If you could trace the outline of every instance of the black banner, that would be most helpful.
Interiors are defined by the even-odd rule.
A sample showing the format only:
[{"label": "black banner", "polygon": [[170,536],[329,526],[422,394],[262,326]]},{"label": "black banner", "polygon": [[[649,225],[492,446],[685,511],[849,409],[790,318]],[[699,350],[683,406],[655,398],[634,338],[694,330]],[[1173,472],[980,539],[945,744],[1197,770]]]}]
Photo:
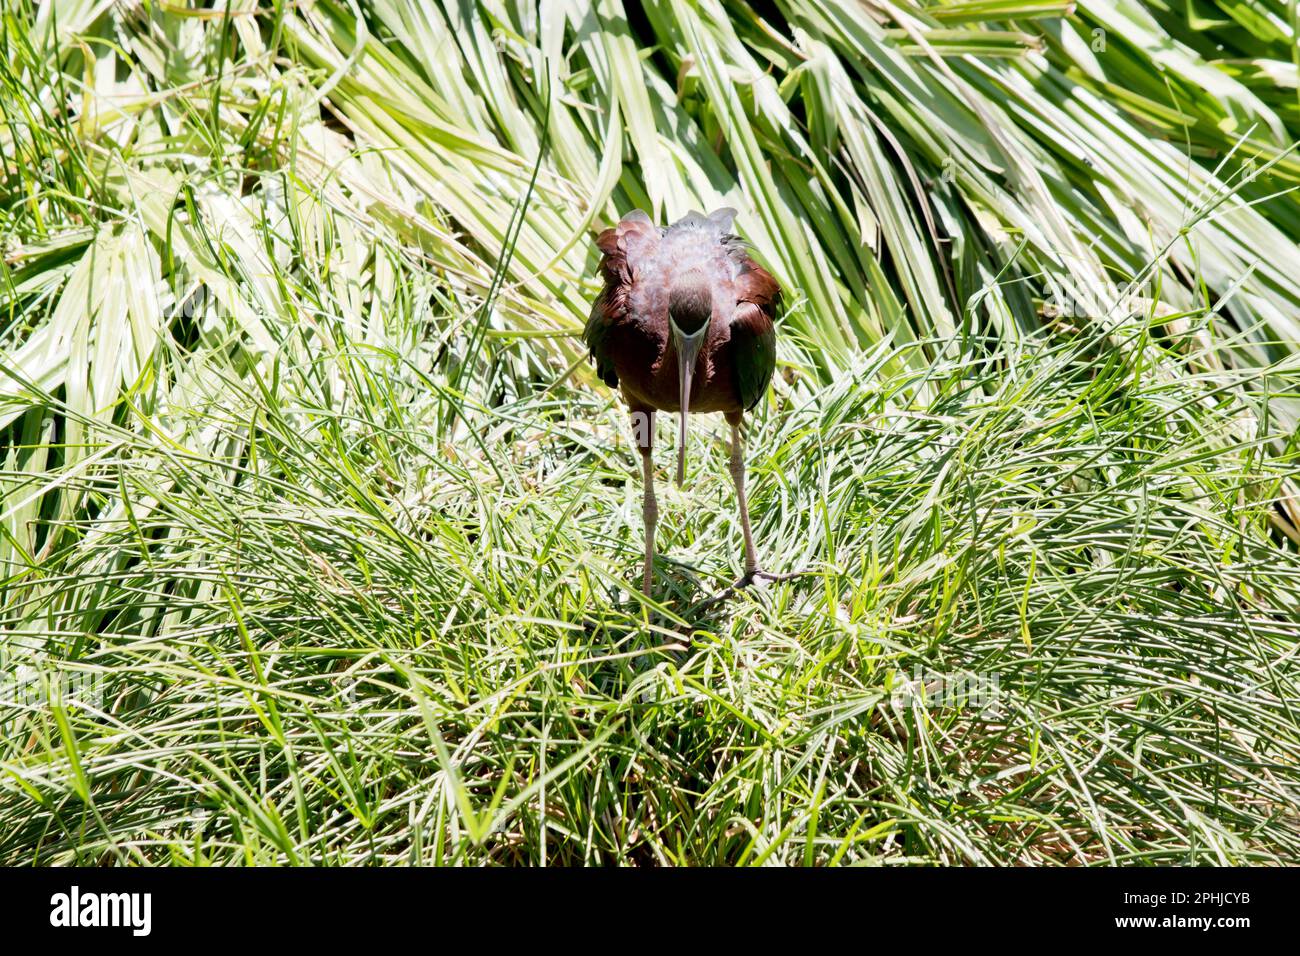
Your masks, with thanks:
[{"label": "black banner", "polygon": [[448,932],[487,931],[496,939],[521,934],[611,933],[610,939],[689,939],[736,943],[739,936],[805,932],[821,946],[830,935],[863,945],[879,932],[921,934],[925,941],[977,942],[994,933],[1048,932],[1071,941],[1097,937],[1184,940],[1194,934],[1224,942],[1259,929],[1279,931],[1292,925],[1296,870],[1263,869],[1059,870],[578,870],[176,869],[172,870],[42,869],[0,871],[0,912],[10,933],[134,944],[231,941],[282,942],[377,940],[428,932],[431,943]]}]

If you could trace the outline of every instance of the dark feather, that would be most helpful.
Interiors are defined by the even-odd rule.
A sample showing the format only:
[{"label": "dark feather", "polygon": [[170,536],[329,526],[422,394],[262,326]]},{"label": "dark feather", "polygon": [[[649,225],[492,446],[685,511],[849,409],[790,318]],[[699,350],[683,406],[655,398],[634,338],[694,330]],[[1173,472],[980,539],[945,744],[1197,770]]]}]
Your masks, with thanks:
[{"label": "dark feather", "polygon": [[604,231],[597,237],[596,244],[603,255],[599,267],[605,285],[595,301],[583,333],[583,340],[588,347],[599,377],[610,387],[618,386],[618,377],[608,347],[608,334],[610,327],[627,316],[628,302],[639,264],[655,255],[662,233],[642,210],[632,210],[617,225]]},{"label": "dark feather", "polygon": [[691,410],[737,413],[754,406],[764,395],[775,369],[775,317],[781,292],[775,279],[751,258],[748,244],[731,232],[736,211],[725,207],[706,215],[693,211],[664,229],[657,228],[646,214],[636,209],[596,238],[601,255],[600,270],[604,283],[583,333],[600,378],[612,387],[620,387],[631,406],[672,410],[679,405],[677,367],[663,360],[671,348],[669,330],[670,298],[703,276],[714,310],[714,327],[700,354]]},{"label": "dark feather", "polygon": [[740,248],[732,246],[731,255],[738,271],[735,281],[737,304],[731,322],[731,351],[737,391],[743,408],[749,410],[764,396],[775,369],[776,357],[774,317],[779,306],[780,288],[774,278],[757,264]]}]

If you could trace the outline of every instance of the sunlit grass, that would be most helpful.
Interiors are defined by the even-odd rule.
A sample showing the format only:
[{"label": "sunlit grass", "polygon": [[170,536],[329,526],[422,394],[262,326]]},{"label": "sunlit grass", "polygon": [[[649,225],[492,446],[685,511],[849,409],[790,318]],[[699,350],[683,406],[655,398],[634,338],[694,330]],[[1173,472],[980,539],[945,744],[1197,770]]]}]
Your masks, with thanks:
[{"label": "sunlit grass", "polygon": [[[635,462],[615,408],[584,395],[531,396],[479,408],[432,387],[394,355],[338,350],[280,372],[279,397],[227,384],[203,414],[210,427],[244,439],[231,456],[200,455],[113,427],[93,472],[46,471],[89,503],[45,561],[8,581],[9,658],[65,680],[93,673],[99,700],[61,702],[57,689],[7,713],[0,849],[5,860],[259,862],[1072,862],[1238,862],[1293,859],[1299,840],[1291,797],[1300,740],[1292,711],[1300,558],[1270,540],[1271,491],[1295,462],[1258,455],[1271,437],[1201,405],[1201,381],[1143,382],[1124,351],[1101,363],[1022,355],[1009,375],[998,362],[939,363],[928,374],[939,399],[917,406],[880,372],[882,353],[824,387],[795,387],[753,432],[754,503],[762,549],[778,567],[813,564],[820,575],[739,599],[725,611],[698,618],[690,606],[738,572],[739,535],[718,443],[665,511],[659,612],[638,599]],[[431,430],[442,404],[454,403],[481,441],[446,447]],[[945,686],[988,695],[971,701],[944,697]]]},{"label": "sunlit grass", "polygon": [[[1299,857],[1296,633],[1300,633],[1295,429],[1300,268],[1294,3],[1214,4],[1223,21],[1195,32],[1171,10],[1005,0],[918,8],[882,3],[505,5],[438,8],[395,2],[257,5],[198,15],[145,3],[4,5],[0,83],[4,255],[0,344],[0,863],[1295,863]],[[753,417],[747,448],[755,531],[768,568],[816,572],[699,612],[697,603],[737,577],[742,545],[717,421],[698,420],[687,490],[663,484],[655,600],[640,598],[640,487],[622,408],[591,378],[576,335],[593,294],[591,229],[636,204],[664,216],[724,203],[789,292],[774,391]]]}]

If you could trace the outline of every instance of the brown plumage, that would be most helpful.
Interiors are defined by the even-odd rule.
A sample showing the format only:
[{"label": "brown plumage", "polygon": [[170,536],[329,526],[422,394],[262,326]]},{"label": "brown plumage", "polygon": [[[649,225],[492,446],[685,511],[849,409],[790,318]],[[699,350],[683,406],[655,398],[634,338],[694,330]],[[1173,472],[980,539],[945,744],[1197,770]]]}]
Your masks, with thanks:
[{"label": "brown plumage", "polygon": [[611,387],[619,387],[630,409],[643,464],[645,487],[646,560],[642,587],[649,594],[653,561],[653,537],[657,514],[651,462],[654,414],[658,410],[679,413],[677,482],[684,481],[686,418],[688,412],[723,412],[732,431],[731,472],[737,489],[745,541],[745,583],[759,574],[745,500],[740,438],[742,415],[763,397],[775,367],[775,332],[773,321],[781,291],[775,279],[748,255],[745,245],[731,230],[736,211],[722,208],[707,216],[693,212],[665,229],[657,228],[645,213],[636,209],[597,238],[604,288],[594,304],[584,335],[600,378]]}]

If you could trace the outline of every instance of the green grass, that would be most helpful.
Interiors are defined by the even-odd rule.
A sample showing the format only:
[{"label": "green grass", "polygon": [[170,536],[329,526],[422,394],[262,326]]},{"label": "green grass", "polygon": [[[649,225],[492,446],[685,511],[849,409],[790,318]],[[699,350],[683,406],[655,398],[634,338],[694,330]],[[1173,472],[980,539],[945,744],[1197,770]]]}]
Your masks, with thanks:
[{"label": "green grass", "polygon": [[[1031,2],[945,4],[928,14],[820,0],[772,5],[649,3],[644,12],[488,3],[436,11],[395,3],[232,6],[232,17],[152,4],[4,4],[0,65],[4,270],[0,296],[0,863],[1246,864],[1300,862],[1296,399],[1300,216],[1294,3],[1207,4],[1195,29],[1174,9]],[[640,598],[640,486],[624,412],[584,365],[577,331],[594,291],[591,229],[636,204],[668,215],[725,201],[790,293],[773,393],[752,418],[747,453],[756,538],[768,568],[816,572],[698,610],[739,573],[741,543],[719,421],[695,421],[688,488],[669,486],[670,427],[660,430],[660,561],[654,602]]]}]

